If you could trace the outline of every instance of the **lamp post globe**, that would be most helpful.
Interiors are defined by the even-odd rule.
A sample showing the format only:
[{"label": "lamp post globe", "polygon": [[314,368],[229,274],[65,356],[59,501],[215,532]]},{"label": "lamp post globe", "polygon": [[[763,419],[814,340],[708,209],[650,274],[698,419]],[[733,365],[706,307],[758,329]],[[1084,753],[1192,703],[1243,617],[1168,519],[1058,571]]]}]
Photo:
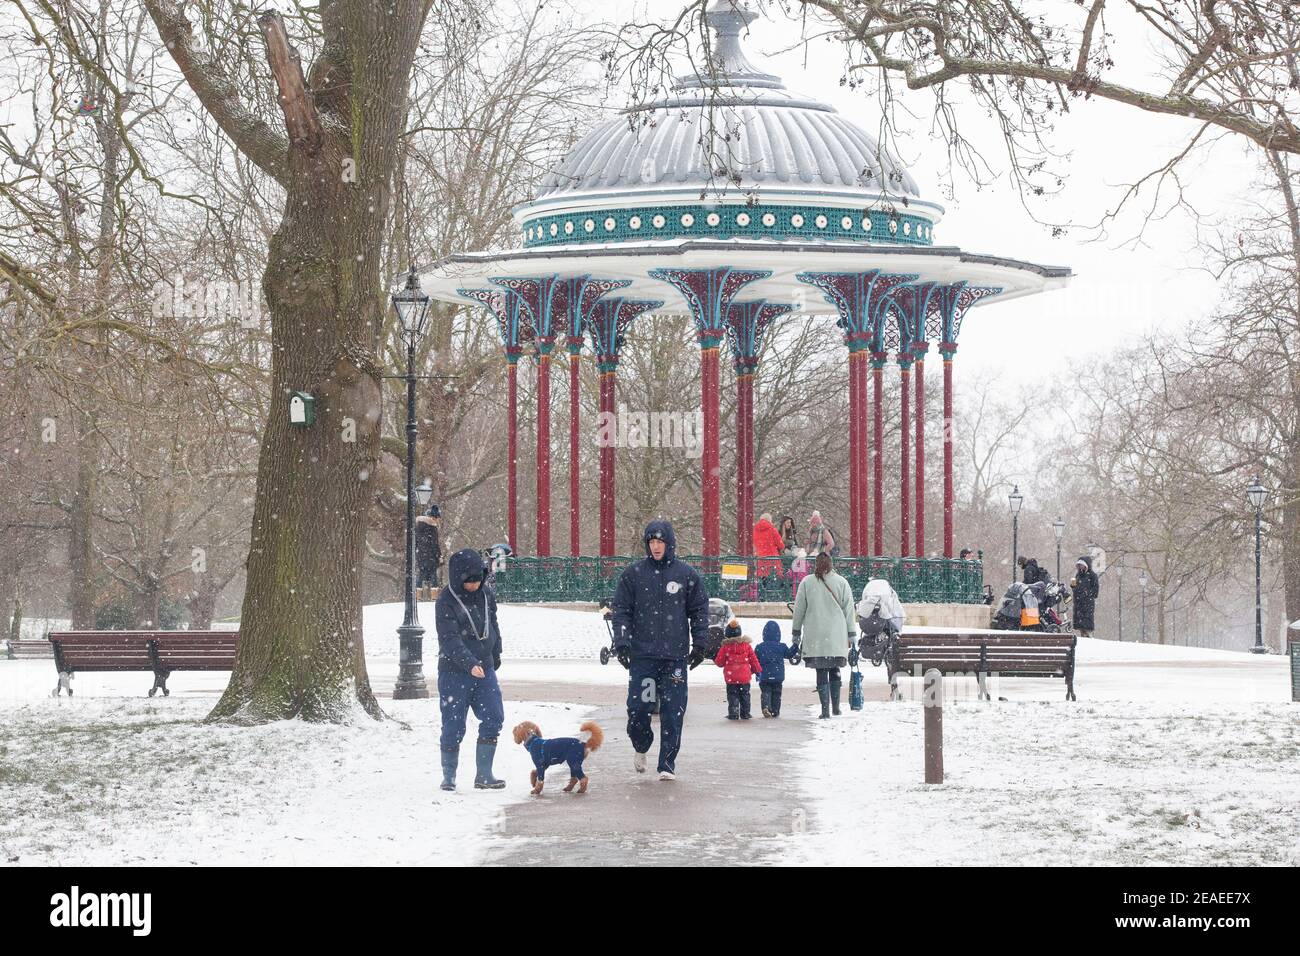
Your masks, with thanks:
[{"label": "lamp post globe", "polygon": [[1254,476],[1245,493],[1248,501],[1255,513],[1255,589],[1256,593],[1255,612],[1255,643],[1252,649],[1253,653],[1262,654],[1267,652],[1262,641],[1262,510],[1268,496],[1268,491],[1260,482],[1258,476]]},{"label": "lamp post globe", "polygon": [[426,508],[432,499],[433,489],[428,480],[426,478],[415,490],[416,501],[421,509]]},{"label": "lamp post globe", "polygon": [[403,288],[392,295],[391,300],[402,327],[407,346],[406,495],[404,594],[405,609],[403,623],[397,629],[399,640],[399,672],[393,695],[393,699],[421,699],[430,696],[422,668],[422,644],[424,629],[419,623],[415,595],[415,508],[418,500],[423,508],[432,496],[432,488],[425,481],[418,490],[414,485],[415,453],[417,440],[415,350],[419,338],[423,331],[431,299],[422,290],[413,265],[408,272]]}]

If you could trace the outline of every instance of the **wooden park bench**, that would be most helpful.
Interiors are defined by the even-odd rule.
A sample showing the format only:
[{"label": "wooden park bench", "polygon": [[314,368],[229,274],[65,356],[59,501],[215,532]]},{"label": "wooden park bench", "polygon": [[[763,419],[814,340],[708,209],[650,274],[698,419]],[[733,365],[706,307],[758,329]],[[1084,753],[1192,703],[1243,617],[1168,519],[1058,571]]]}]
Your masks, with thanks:
[{"label": "wooden park bench", "polygon": [[35,659],[48,659],[53,657],[53,646],[50,641],[43,639],[30,639],[28,640],[11,640],[6,642],[6,656],[12,660]]},{"label": "wooden park bench", "polygon": [[65,690],[72,696],[70,681],[76,672],[112,672],[143,671],[154,673],[154,683],[147,694],[152,697],[160,690],[168,697],[167,679],[173,671],[228,671],[233,669],[239,631],[180,631],[67,631],[50,633],[59,681],[53,696]]},{"label": "wooden park bench", "polygon": [[932,667],[947,675],[974,674],[978,682],[980,699],[991,700],[986,679],[991,675],[1002,677],[1056,677],[1066,680],[1066,700],[1075,701],[1074,678],[1077,637],[1074,633],[1049,633],[1018,631],[995,632],[977,631],[967,633],[910,628],[903,633],[888,637],[880,651],[888,671],[892,699],[901,699],[897,686],[898,675],[920,677]]}]

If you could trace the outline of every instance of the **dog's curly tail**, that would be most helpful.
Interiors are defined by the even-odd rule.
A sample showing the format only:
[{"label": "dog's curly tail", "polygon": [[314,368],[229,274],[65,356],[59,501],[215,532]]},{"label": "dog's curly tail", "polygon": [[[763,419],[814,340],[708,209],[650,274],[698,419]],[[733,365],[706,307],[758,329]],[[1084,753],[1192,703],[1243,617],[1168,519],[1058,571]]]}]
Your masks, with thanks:
[{"label": "dog's curly tail", "polygon": [[587,753],[592,753],[599,749],[604,740],[604,734],[602,729],[595,721],[588,721],[581,724],[580,731],[591,734],[585,745],[585,749]]}]

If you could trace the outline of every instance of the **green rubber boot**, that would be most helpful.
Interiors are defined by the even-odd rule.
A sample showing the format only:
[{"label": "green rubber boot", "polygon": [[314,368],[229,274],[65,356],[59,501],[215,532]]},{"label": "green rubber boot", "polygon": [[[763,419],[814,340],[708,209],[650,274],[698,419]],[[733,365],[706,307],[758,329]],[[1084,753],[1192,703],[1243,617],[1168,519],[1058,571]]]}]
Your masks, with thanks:
[{"label": "green rubber boot", "polygon": [[817,686],[817,692],[821,705],[821,712],[818,719],[827,719],[831,716],[830,711],[830,688],[826,685]]},{"label": "green rubber boot", "polygon": [[832,715],[837,716],[841,714],[840,706],[842,682],[833,680],[830,684],[831,711]]},{"label": "green rubber boot", "polygon": [[458,762],[458,750],[441,750],[441,758],[443,778],[439,788],[444,791],[455,791],[455,779]]},{"label": "green rubber boot", "polygon": [[479,738],[476,747],[476,761],[477,771],[475,781],[475,789],[501,789],[505,787],[505,781],[494,777],[492,771],[492,765],[497,745],[497,740]]}]

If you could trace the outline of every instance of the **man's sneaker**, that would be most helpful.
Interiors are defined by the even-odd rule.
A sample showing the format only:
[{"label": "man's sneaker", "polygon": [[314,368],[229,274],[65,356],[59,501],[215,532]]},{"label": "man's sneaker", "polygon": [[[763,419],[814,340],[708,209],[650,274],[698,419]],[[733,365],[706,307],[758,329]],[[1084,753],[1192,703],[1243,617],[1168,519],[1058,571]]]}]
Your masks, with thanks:
[{"label": "man's sneaker", "polygon": [[645,773],[647,763],[646,754],[637,752],[634,755],[633,765],[636,772],[641,773]]},{"label": "man's sneaker", "polygon": [[762,712],[763,717],[770,718],[774,716],[770,709],[764,708]]},{"label": "man's sneaker", "polygon": [[676,778],[673,772],[665,770],[661,770],[659,773],[659,779],[662,781],[674,781]]}]

